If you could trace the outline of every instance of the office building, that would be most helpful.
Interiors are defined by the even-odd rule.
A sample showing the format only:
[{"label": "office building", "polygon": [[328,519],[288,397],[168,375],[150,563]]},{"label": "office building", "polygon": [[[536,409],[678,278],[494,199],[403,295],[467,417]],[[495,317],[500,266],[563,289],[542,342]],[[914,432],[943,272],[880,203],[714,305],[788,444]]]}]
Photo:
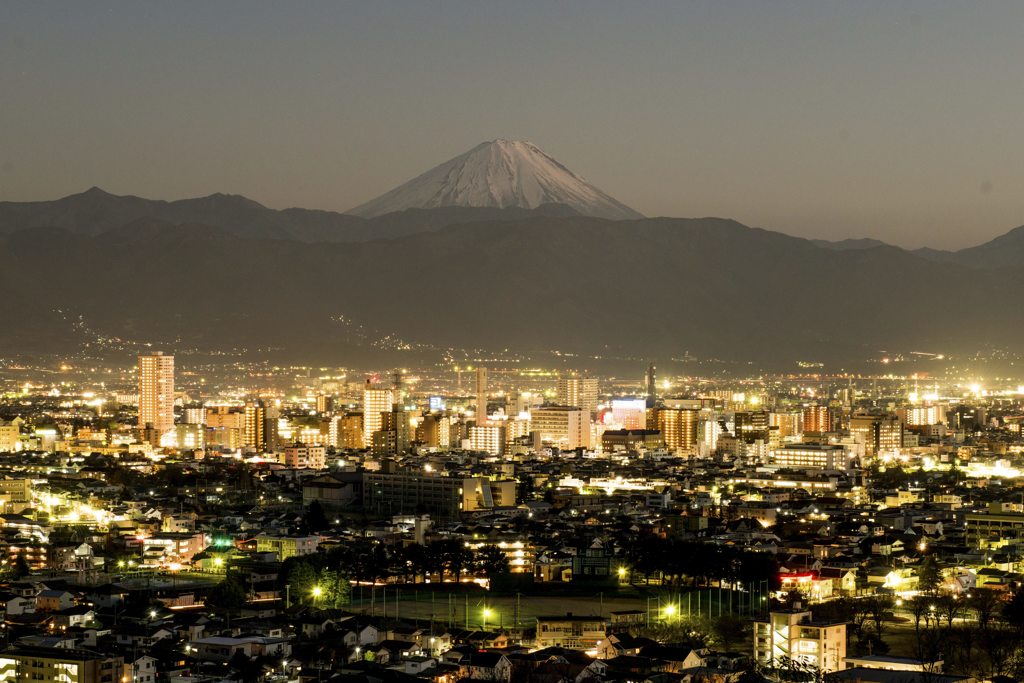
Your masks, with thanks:
[{"label": "office building", "polygon": [[590,447],[590,428],[589,419],[581,408],[566,406],[545,406],[534,410],[531,414],[531,431],[539,433],[541,441],[564,450],[571,450]]},{"label": "office building", "polygon": [[560,377],[557,386],[556,400],[558,404],[580,408],[589,416],[594,414],[597,409],[599,391],[598,390],[598,379],[591,377],[577,377]]},{"label": "office building", "polygon": [[825,444],[806,443],[802,444],[791,444],[771,451],[771,463],[781,467],[802,469],[845,470],[849,468],[851,459],[850,451],[843,446]]}]

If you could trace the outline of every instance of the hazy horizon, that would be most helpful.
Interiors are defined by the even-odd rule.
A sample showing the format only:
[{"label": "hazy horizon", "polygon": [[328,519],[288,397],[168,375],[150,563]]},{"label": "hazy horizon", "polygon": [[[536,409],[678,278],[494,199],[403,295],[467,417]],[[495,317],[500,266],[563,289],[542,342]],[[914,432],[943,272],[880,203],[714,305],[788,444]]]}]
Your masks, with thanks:
[{"label": "hazy horizon", "polygon": [[268,3],[6,3],[0,25],[0,79],[8,106],[0,109],[0,200],[51,200],[97,186],[113,193],[171,200],[220,192],[244,195],[272,208],[298,207],[346,211],[487,140],[504,137],[529,140],[618,200],[649,216],[719,216],[797,236],[828,239],[872,237],[905,247],[957,248],[979,244],[1024,223],[1024,174],[1016,159],[1024,134],[1015,120],[1024,96],[1011,77],[1024,52],[1015,30],[1024,18],[1024,6],[1011,3],[908,2],[904,3],[739,2],[649,3],[626,6],[611,2],[498,5],[452,2],[435,5],[310,3],[288,8]]}]

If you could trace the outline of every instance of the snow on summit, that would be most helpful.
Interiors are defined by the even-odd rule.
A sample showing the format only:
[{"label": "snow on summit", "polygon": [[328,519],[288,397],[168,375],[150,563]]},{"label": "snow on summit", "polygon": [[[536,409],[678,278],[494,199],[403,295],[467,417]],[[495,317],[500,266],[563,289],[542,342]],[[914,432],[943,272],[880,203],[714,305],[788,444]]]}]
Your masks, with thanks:
[{"label": "snow on summit", "polygon": [[412,208],[435,208],[444,206],[513,207],[532,209],[544,204],[555,203],[567,205],[584,215],[615,219],[635,219],[643,216],[584,180],[530,142],[515,140],[498,139],[483,143],[368,202],[351,209],[349,213],[365,217],[371,217]]}]

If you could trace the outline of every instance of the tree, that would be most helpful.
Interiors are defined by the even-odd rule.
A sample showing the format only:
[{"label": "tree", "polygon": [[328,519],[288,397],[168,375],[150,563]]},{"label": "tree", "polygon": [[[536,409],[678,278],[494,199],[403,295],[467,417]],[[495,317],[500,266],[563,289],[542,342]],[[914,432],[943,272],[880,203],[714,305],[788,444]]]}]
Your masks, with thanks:
[{"label": "tree", "polygon": [[939,615],[945,618],[947,625],[947,629],[952,628],[954,620],[964,611],[964,604],[957,595],[947,594],[939,596],[935,602],[936,608]]},{"label": "tree", "polygon": [[983,631],[987,630],[991,624],[993,619],[998,612],[1002,601],[1000,596],[996,591],[986,588],[977,588],[972,590],[968,602],[970,608],[974,610],[976,615],[979,627]]},{"label": "tree", "polygon": [[712,621],[712,633],[717,643],[724,649],[728,651],[732,650],[733,646],[744,641],[746,636],[748,621],[734,615],[724,615]]},{"label": "tree", "polygon": [[925,559],[918,572],[918,587],[921,592],[932,594],[934,595],[937,591],[941,581],[941,573],[936,558],[934,554],[929,554]]},{"label": "tree", "polygon": [[1024,635],[1024,586],[1013,593],[1012,597],[1004,606],[1002,611],[1003,615],[1007,622],[1016,628],[1020,632]]},{"label": "tree", "polygon": [[338,608],[348,603],[351,586],[348,578],[342,571],[327,566],[325,557],[312,556],[308,557],[295,558],[288,569],[285,580],[291,595],[294,600],[325,608]]},{"label": "tree", "polygon": [[262,673],[262,666],[258,660],[249,657],[239,650],[229,659],[228,666],[237,674],[235,678],[243,683],[256,683],[259,679]]},{"label": "tree", "polygon": [[14,563],[12,574],[15,579],[21,579],[30,575],[32,570],[23,554],[19,554]]},{"label": "tree", "polygon": [[509,562],[505,551],[493,544],[482,545],[477,551],[476,556],[476,564],[478,569],[486,578],[491,579],[499,575],[508,573],[509,569]]},{"label": "tree", "polygon": [[331,528],[331,525],[327,518],[322,506],[319,501],[314,499],[307,508],[303,520],[304,524],[307,529],[312,532],[322,531]]},{"label": "tree", "polygon": [[232,612],[239,610],[247,603],[248,599],[244,586],[234,575],[228,575],[225,579],[211,589],[205,600],[205,604],[215,610],[223,610],[227,616],[229,624]]}]

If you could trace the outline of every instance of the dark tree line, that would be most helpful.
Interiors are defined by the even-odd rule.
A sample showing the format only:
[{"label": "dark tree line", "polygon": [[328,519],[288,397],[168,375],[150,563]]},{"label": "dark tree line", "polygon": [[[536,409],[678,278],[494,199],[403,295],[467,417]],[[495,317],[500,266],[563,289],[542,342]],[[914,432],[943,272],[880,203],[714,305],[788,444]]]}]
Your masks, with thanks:
[{"label": "dark tree line", "polygon": [[625,561],[629,566],[633,582],[641,579],[646,583],[658,576],[666,585],[701,587],[718,581],[741,584],[755,584],[767,581],[772,589],[778,586],[778,564],[772,555],[720,545],[647,536],[638,538],[625,548]]}]

